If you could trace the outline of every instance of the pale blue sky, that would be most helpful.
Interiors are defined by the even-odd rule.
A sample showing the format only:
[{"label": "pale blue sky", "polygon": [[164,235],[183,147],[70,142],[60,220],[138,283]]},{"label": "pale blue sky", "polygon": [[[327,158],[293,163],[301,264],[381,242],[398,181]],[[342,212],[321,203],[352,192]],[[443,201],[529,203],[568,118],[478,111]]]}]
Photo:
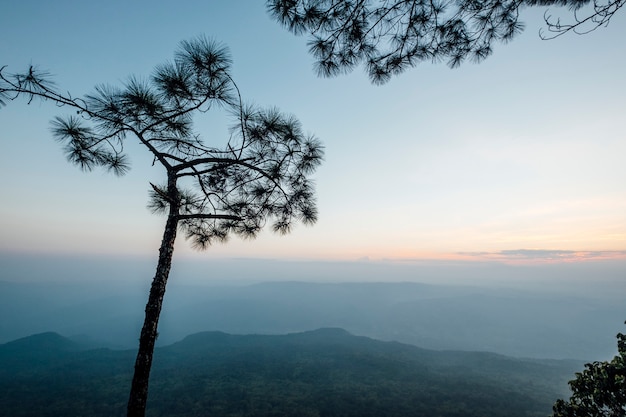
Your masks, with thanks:
[{"label": "pale blue sky", "polygon": [[[496,46],[494,55],[479,65],[467,64],[452,71],[444,65],[422,64],[380,87],[372,86],[362,70],[329,80],[316,77],[304,38],[294,37],[266,15],[263,0],[231,1],[126,2],[113,0],[105,2],[63,1],[5,1],[0,18],[0,64],[20,72],[32,63],[52,71],[59,87],[76,96],[91,92],[96,83],[119,84],[132,74],[149,76],[154,66],[171,58],[180,41],[204,34],[228,45],[234,58],[233,73],[245,100],[296,114],[306,130],[318,136],[326,145],[326,161],[316,174],[320,219],[313,228],[296,227],[291,235],[279,238],[267,232],[254,242],[243,242],[235,238],[198,256],[180,238],[178,256],[326,259],[393,258],[524,259],[625,256],[626,252],[626,143],[623,124],[626,107],[626,12],[619,13],[609,27],[584,36],[569,35],[548,42],[538,39],[543,10],[525,12],[526,32],[509,44]],[[132,171],[121,179],[99,171],[87,174],[68,164],[48,131],[51,118],[67,111],[47,103],[17,101],[0,110],[0,194],[0,250],[89,254],[156,255],[164,220],[150,214],[146,208],[149,181],[158,182],[164,177],[138,145],[132,151]],[[220,116],[197,121],[207,136],[222,144],[228,134]]]}]

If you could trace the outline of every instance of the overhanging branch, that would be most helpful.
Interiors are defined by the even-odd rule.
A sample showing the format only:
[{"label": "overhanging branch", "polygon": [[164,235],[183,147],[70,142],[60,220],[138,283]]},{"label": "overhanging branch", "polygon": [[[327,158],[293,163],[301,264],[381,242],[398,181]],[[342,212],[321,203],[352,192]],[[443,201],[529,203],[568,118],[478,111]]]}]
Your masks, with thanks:
[{"label": "overhanging branch", "polygon": [[242,217],[238,216],[222,214],[216,214],[198,213],[196,214],[180,214],[176,217],[178,221],[179,220],[200,219],[219,220],[223,220],[242,221],[243,219]]}]

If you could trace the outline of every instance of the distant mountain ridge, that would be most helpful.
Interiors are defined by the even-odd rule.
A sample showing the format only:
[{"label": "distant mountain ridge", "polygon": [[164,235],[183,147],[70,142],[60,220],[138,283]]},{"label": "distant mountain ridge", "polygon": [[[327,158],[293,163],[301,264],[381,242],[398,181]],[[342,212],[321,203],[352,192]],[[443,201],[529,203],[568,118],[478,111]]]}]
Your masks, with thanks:
[{"label": "distant mountain ridge", "polygon": [[[316,330],[280,335],[234,335],[216,331],[193,334],[173,344],[156,349],[148,410],[150,416],[276,416],[280,415],[371,416],[399,416],[438,415],[444,417],[504,416],[515,417],[546,416],[554,400],[566,393],[566,383],[583,364],[575,361],[523,360],[490,353],[434,351],[396,342],[385,342],[352,334],[340,328],[325,328]],[[0,411],[13,417],[92,416],[123,416],[132,372],[134,350],[91,349],[50,331],[0,345]]]},{"label": "distant mountain ridge", "polygon": [[0,349],[4,350],[24,353],[33,350],[45,352],[59,352],[76,351],[81,350],[81,346],[77,343],[54,332],[44,332],[15,340],[0,346]]},{"label": "distant mountain ridge", "polygon": [[[409,283],[339,283],[273,282],[236,286],[182,286],[173,281],[168,289],[161,318],[158,345],[171,344],[187,335],[207,330],[217,330],[232,334],[282,334],[326,327],[341,327],[350,332],[383,340],[395,340],[430,349],[489,351],[511,356],[541,358],[577,358],[588,361],[612,357],[615,333],[621,331],[626,312],[626,300],[615,299],[609,300],[561,295],[549,295],[506,289]],[[0,343],[31,334],[51,330],[71,336],[80,335],[103,341],[109,347],[134,348],[141,326],[147,291],[140,288],[126,289],[118,284],[70,283],[55,285],[51,283],[9,283],[0,281]]]}]

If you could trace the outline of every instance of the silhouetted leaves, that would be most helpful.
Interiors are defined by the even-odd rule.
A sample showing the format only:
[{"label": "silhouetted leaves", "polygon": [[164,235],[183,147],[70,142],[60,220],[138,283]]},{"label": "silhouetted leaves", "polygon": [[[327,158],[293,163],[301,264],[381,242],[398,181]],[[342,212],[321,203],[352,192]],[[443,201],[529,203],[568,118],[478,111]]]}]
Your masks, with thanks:
[{"label": "silhouetted leaves", "polygon": [[[309,177],[321,163],[323,156],[322,146],[316,138],[304,133],[298,119],[273,108],[263,109],[243,105],[236,85],[230,75],[231,59],[227,47],[202,37],[182,42],[173,61],[157,66],[151,78],[130,77],[122,87],[100,85],[82,100],[56,93],[46,73],[32,67],[24,74],[0,74],[0,99],[6,101],[25,95],[28,99],[39,98],[75,109],[78,114],[55,118],[52,124],[53,135],[63,145],[67,159],[87,172],[101,166],[118,175],[124,174],[130,167],[124,151],[124,141],[130,136],[141,142],[181,188],[152,187],[148,207],[154,212],[166,214],[172,205],[180,215],[179,224],[195,247],[205,248],[214,241],[224,241],[231,232],[246,238],[255,237],[269,220],[274,231],[284,234],[290,230],[294,221],[312,224],[317,218],[313,186]],[[225,108],[234,121],[224,148],[207,147],[193,127],[193,117],[215,107]]]},{"label": "silhouetted leaves", "polygon": [[[567,6],[577,11],[592,0],[459,0],[450,2],[438,0],[427,1],[421,0],[360,0],[356,1],[320,0],[267,0],[267,11],[280,23],[296,35],[309,34],[309,50],[316,60],[316,71],[323,76],[331,76],[350,71],[359,64],[364,64],[373,83],[380,84],[387,82],[393,76],[424,61],[445,61],[450,67],[457,67],[467,59],[477,62],[490,56],[494,42],[507,42],[521,32],[524,26],[519,20],[519,10],[525,6]],[[546,16],[546,22],[553,37],[569,31],[581,32],[588,31],[607,24],[615,12],[625,4],[626,0],[593,0],[593,4],[586,17],[580,18],[576,13],[574,24],[563,24]]]}]

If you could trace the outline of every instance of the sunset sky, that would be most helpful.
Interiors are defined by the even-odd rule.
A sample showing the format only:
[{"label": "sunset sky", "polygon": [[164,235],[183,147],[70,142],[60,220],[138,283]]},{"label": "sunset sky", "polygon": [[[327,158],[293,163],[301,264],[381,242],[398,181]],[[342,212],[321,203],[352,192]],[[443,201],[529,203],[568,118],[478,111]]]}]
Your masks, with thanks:
[{"label": "sunset sky", "polygon": [[[610,25],[584,36],[570,35],[544,42],[538,36],[544,10],[527,10],[521,15],[527,30],[507,45],[497,44],[493,55],[481,64],[468,63],[453,71],[442,64],[423,63],[382,86],[372,86],[361,68],[330,80],[315,76],[305,38],[293,36],[268,17],[263,1],[105,1],[7,1],[0,12],[0,65],[15,73],[35,64],[52,72],[60,90],[79,96],[91,92],[96,84],[121,84],[130,75],[149,76],[154,66],[172,58],[179,42],[203,34],[229,46],[233,59],[233,76],[247,102],[277,107],[298,117],[307,131],[316,135],[325,145],[326,160],[315,175],[320,219],[314,227],[297,226],[289,236],[279,237],[267,231],[254,241],[233,240],[198,254],[180,237],[176,253],[186,257],[330,260],[433,259],[530,261],[626,258],[626,76],[626,10],[617,14]],[[98,170],[87,174],[67,163],[49,128],[50,119],[69,111],[49,103],[16,101],[0,109],[0,194],[0,252],[19,252],[156,256],[164,221],[146,210],[149,182],[162,182],[164,175],[141,147],[129,143],[132,171],[121,179]],[[210,114],[198,120],[199,131],[216,144],[226,143],[227,129],[222,118]],[[554,13],[569,19],[569,11],[553,9]]]}]

